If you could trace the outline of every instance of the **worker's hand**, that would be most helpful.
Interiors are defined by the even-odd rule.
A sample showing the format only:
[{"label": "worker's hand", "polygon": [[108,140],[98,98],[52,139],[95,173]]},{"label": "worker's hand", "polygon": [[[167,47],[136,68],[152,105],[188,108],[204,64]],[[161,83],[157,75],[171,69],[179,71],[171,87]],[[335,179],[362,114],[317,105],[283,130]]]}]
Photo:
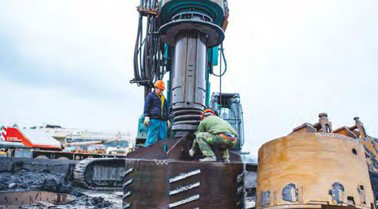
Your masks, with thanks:
[{"label": "worker's hand", "polygon": [[145,117],[144,124],[145,126],[149,126],[150,124],[150,117]]},{"label": "worker's hand", "polygon": [[171,124],[169,120],[167,120],[167,124],[168,130],[171,126]]}]

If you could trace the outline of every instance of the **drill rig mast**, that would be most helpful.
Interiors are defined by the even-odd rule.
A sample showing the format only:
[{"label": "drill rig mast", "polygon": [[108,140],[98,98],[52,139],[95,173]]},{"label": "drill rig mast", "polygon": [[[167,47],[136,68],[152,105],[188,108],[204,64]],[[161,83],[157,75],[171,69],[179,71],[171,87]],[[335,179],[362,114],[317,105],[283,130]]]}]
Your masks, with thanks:
[{"label": "drill rig mast", "polygon": [[[226,29],[228,21],[228,5],[226,0],[164,0],[160,1],[154,0],[142,0],[138,8],[139,16],[138,30],[134,53],[134,73],[135,77],[131,82],[145,87],[145,96],[151,91],[154,81],[162,79],[166,73],[169,73],[168,89],[167,96],[173,118],[173,123],[172,130],[176,136],[182,136],[195,130],[200,121],[201,111],[210,104],[210,88],[209,77],[218,61],[218,50],[224,39],[224,30]],[[146,23],[145,27],[142,23]]]}]

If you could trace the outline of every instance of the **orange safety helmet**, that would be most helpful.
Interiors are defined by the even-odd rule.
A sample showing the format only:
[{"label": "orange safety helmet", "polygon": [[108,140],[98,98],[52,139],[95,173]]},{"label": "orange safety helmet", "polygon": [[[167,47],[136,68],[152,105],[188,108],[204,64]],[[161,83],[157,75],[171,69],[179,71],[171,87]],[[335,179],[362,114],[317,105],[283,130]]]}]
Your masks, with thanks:
[{"label": "orange safety helmet", "polygon": [[154,85],[155,87],[161,89],[161,90],[165,90],[165,85],[163,81],[161,80],[157,80]]},{"label": "orange safety helmet", "polygon": [[205,109],[202,113],[201,119],[203,120],[205,117],[206,114],[207,116],[207,113],[212,113],[212,115],[216,115],[215,111],[209,108]]}]

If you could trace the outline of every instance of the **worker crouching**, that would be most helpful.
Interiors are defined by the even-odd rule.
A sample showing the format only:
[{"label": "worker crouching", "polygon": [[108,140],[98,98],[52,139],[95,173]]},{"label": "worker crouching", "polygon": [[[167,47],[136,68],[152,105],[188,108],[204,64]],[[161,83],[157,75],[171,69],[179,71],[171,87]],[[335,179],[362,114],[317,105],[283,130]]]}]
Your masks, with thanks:
[{"label": "worker crouching", "polygon": [[235,129],[226,121],[216,115],[214,111],[210,109],[205,109],[202,114],[202,120],[198,127],[193,145],[189,152],[192,158],[199,149],[204,157],[204,158],[199,161],[216,161],[216,157],[214,152],[211,147],[212,146],[218,148],[222,158],[223,162],[230,162],[229,158],[230,158],[228,150],[237,144],[237,133]]},{"label": "worker crouching", "polygon": [[154,86],[154,91],[147,95],[145,102],[144,109],[144,114],[145,118],[144,123],[147,127],[147,136],[145,144],[145,148],[146,147],[150,146],[155,143],[159,140],[165,140],[167,137],[167,129],[170,128],[170,123],[168,119],[168,105],[163,93],[165,89],[165,85],[163,81],[157,80]]}]

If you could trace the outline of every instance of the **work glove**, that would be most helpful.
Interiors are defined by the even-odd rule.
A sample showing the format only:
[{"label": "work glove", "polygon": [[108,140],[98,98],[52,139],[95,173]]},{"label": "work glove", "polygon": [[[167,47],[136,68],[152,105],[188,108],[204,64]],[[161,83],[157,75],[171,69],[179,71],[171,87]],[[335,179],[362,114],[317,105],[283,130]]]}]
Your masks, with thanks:
[{"label": "work glove", "polygon": [[168,129],[171,127],[171,123],[168,119],[167,121],[167,125]]},{"label": "work glove", "polygon": [[150,117],[145,117],[144,124],[145,126],[149,126],[150,124]]}]

